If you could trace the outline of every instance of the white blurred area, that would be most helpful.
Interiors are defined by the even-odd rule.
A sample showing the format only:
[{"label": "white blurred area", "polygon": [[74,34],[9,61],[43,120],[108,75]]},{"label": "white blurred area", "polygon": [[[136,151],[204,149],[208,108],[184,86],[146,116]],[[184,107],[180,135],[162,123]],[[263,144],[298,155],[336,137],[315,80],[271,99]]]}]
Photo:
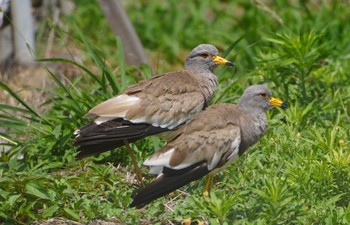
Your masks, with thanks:
[{"label": "white blurred area", "polygon": [[5,12],[9,10],[9,8],[10,0],[0,0],[0,27],[3,23],[3,20]]}]

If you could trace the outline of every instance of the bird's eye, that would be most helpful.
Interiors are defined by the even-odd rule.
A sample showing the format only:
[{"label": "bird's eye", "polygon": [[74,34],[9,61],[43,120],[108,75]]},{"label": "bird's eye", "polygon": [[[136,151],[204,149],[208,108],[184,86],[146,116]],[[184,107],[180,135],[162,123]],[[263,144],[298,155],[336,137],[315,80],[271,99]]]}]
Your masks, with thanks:
[{"label": "bird's eye", "polygon": [[259,94],[261,98],[266,98],[267,96],[267,94],[265,93],[261,93]]},{"label": "bird's eye", "polygon": [[203,53],[202,52],[201,57],[205,58],[209,57],[209,54],[207,53]]}]

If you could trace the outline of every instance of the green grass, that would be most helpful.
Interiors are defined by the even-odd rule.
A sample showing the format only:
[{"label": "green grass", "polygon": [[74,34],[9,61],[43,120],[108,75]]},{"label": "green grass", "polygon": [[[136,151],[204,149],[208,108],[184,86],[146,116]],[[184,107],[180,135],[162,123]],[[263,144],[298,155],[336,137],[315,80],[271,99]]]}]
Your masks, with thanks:
[{"label": "green grass", "polygon": [[[350,27],[346,25],[350,18],[350,5],[341,0],[330,3],[310,1],[279,1],[266,5],[258,1],[228,1],[210,0],[181,2],[176,0],[162,1],[122,1],[147,51],[156,72],[165,72],[181,68],[186,54],[199,43],[213,43],[220,49],[220,53],[237,64],[237,71],[221,68],[217,70],[220,84],[213,102],[235,102],[246,87],[254,83],[265,83],[273,90],[274,96],[289,102],[290,107],[286,110],[275,109],[268,113],[269,129],[266,135],[241,158],[216,177],[210,200],[202,199],[201,192],[204,181],[194,182],[178,191],[158,200],[141,210],[129,209],[130,195],[138,188],[133,181],[133,174],[125,148],[121,148],[94,158],[76,161],[72,140],[74,130],[86,122],[82,117],[92,106],[118,93],[139,80],[152,76],[151,69],[144,65],[139,68],[129,67],[124,64],[121,41],[113,36],[96,2],[77,1],[77,8],[74,14],[61,19],[66,27],[54,27],[57,34],[56,45],[80,49],[82,63],[63,59],[43,59],[42,61],[69,63],[80,69],[81,74],[70,81],[61,79],[48,70],[56,86],[44,92],[53,97],[43,104],[45,110],[40,113],[42,106],[34,106],[27,103],[4,83],[0,83],[0,87],[18,101],[18,107],[0,104],[0,126],[7,129],[0,136],[11,149],[0,156],[0,222],[7,224],[28,224],[35,220],[62,217],[85,223],[92,220],[118,218],[128,224],[157,224],[178,223],[189,216],[194,221],[208,220],[211,224],[350,224],[350,127],[350,79],[349,46]],[[164,143],[156,137],[132,144],[140,163]],[[51,23],[43,23],[42,31]],[[153,177],[146,176],[150,182]]]}]

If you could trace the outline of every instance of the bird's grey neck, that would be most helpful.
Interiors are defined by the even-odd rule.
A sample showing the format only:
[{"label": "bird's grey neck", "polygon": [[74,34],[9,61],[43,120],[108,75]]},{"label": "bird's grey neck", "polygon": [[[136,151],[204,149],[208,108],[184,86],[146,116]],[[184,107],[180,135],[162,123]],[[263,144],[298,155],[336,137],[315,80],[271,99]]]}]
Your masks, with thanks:
[{"label": "bird's grey neck", "polygon": [[241,122],[241,127],[243,127],[241,131],[242,133],[242,138],[240,146],[239,153],[240,155],[244,153],[246,149],[247,149],[252,145],[256,143],[265,133],[266,132],[267,120],[266,116],[265,111],[260,109],[260,110],[249,108],[251,109],[245,108],[244,107],[239,109],[245,114],[245,115]]},{"label": "bird's grey neck", "polygon": [[188,65],[190,64],[185,63],[185,69],[188,70],[193,70],[197,72],[204,73],[213,73],[214,69],[215,69],[215,67],[211,68],[212,67],[207,66],[192,64]]},{"label": "bird's grey neck", "polygon": [[214,73],[206,71],[207,72],[202,72],[198,73],[198,71],[196,71],[198,75],[197,79],[199,80],[200,89],[198,90],[201,90],[203,94],[206,99],[206,101],[208,104],[211,100],[217,88],[217,83],[218,83],[216,75]]},{"label": "bird's grey neck", "polygon": [[204,95],[206,96],[206,100],[208,104],[211,100],[217,88],[217,77],[214,75],[213,77],[208,79],[208,84],[206,89],[204,89]]},{"label": "bird's grey neck", "polygon": [[259,107],[253,107],[250,105],[246,105],[243,103],[242,105],[242,102],[239,102],[237,105],[240,111],[247,113],[245,114],[247,115],[251,115],[249,116],[255,117],[261,114],[261,115],[265,115],[266,117],[265,112],[267,111]]}]

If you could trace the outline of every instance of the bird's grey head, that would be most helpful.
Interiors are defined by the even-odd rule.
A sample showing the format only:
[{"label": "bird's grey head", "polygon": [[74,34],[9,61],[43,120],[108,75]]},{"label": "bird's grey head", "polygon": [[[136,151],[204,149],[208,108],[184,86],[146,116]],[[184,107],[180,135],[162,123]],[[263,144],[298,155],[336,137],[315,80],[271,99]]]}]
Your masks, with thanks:
[{"label": "bird's grey head", "polygon": [[277,106],[282,108],[286,108],[287,104],[278,99],[272,97],[272,93],[271,91],[267,86],[263,85],[252,85],[247,88],[244,92],[239,101],[238,106],[243,109],[247,110],[256,111],[264,111],[268,110],[271,106]]},{"label": "bird's grey head", "polygon": [[185,65],[185,69],[201,70],[206,71],[208,70],[212,72],[219,64],[230,66],[234,66],[235,65],[231,62],[219,56],[218,55],[218,51],[216,47],[212,45],[208,44],[200,44],[192,50],[186,60]]}]

